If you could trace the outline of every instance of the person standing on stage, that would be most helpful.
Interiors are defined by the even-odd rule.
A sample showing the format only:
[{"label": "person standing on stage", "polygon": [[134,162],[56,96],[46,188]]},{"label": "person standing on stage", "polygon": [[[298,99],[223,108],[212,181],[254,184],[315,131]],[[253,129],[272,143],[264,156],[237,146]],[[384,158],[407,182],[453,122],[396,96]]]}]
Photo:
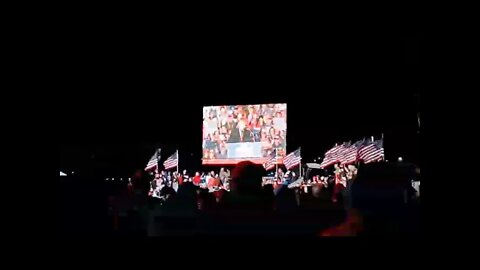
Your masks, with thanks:
[{"label": "person standing on stage", "polygon": [[220,180],[223,186],[224,182],[225,184],[226,178],[226,173],[224,168],[223,167],[220,169],[219,176]]},{"label": "person standing on stage", "polygon": [[201,182],[201,177],[199,172],[196,172],[194,177],[193,178],[193,184],[197,186],[199,186]]},{"label": "person standing on stage", "polygon": [[179,185],[182,185],[184,181],[183,176],[179,173],[177,173],[175,172],[177,180]]},{"label": "person standing on stage", "polygon": [[213,175],[215,176],[211,176],[207,184],[207,188],[210,189],[215,189],[219,187],[220,185],[220,181],[217,174],[217,176]]},{"label": "person standing on stage", "polygon": [[342,165],[335,164],[334,166],[335,168],[334,175],[335,173],[335,179],[334,188],[333,192],[332,201],[336,203],[338,200],[338,195],[346,186],[346,178],[345,171]]},{"label": "person standing on stage", "polygon": [[276,179],[279,184],[283,182],[284,174],[283,170],[280,167],[277,172]]},{"label": "person standing on stage", "polygon": [[190,182],[191,180],[190,181],[189,177],[187,173],[187,170],[183,170],[183,176],[182,174],[183,182]]},{"label": "person standing on stage", "polygon": [[345,171],[347,182],[346,180],[346,185],[342,192],[344,200],[344,206],[346,210],[350,209],[351,205],[351,188],[353,183],[357,176],[358,169],[353,165],[347,165],[349,166],[345,166]]},{"label": "person standing on stage", "polygon": [[153,190],[154,189],[158,186],[158,182],[160,178],[160,174],[158,173],[156,173],[153,180],[151,181],[152,185]]}]

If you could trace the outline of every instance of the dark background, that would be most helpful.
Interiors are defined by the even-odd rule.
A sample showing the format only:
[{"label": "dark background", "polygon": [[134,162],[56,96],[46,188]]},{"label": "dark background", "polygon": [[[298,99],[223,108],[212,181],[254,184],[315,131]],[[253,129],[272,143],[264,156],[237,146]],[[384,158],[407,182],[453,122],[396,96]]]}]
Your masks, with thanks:
[{"label": "dark background", "polygon": [[60,169],[67,172],[74,171],[80,173],[93,170],[100,174],[128,176],[136,169],[142,169],[157,147],[162,147],[163,160],[178,148],[180,152],[180,169],[190,168],[195,170],[201,167],[201,141],[202,105],[250,104],[284,102],[288,103],[288,152],[301,146],[304,161],[309,162],[318,157],[337,142],[356,140],[374,135],[377,139],[384,133],[387,160],[402,156],[406,161],[420,162],[420,141],[416,117],[420,107],[420,92],[423,86],[420,76],[422,69],[423,33],[416,27],[403,27],[398,29],[381,28],[377,31],[353,30],[310,31],[304,30],[292,31],[285,35],[255,34],[239,31],[226,33],[220,36],[216,32],[188,33],[169,33],[168,38],[151,39],[152,33],[111,31],[85,33],[64,42],[75,46],[64,60],[75,63],[75,68],[68,71],[64,79],[65,89],[60,95]]}]

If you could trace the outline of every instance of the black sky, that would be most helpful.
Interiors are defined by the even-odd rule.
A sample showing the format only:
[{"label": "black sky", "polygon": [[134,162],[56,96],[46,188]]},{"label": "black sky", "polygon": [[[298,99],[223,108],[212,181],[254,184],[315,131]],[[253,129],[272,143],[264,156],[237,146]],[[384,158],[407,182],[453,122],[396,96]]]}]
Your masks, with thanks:
[{"label": "black sky", "polygon": [[156,147],[162,147],[164,158],[176,149],[180,149],[181,163],[196,169],[200,166],[202,110],[203,105],[248,104],[283,102],[288,103],[288,150],[292,151],[301,146],[304,159],[309,162],[337,142],[360,139],[364,136],[380,136],[384,133],[387,158],[401,156],[419,162],[419,140],[416,127],[416,115],[419,105],[415,98],[422,88],[420,74],[423,36],[416,28],[387,34],[358,32],[325,34],[324,38],[313,38],[298,35],[298,39],[284,43],[280,40],[263,43],[258,40],[241,41],[229,39],[203,44],[192,46],[187,38],[172,42],[165,48],[134,46],[131,52],[124,53],[116,47],[103,46],[93,49],[83,50],[75,58],[80,64],[66,80],[60,112],[64,118],[59,121],[63,129],[60,133],[60,169],[79,170],[91,167],[113,174],[126,174],[144,166]]}]

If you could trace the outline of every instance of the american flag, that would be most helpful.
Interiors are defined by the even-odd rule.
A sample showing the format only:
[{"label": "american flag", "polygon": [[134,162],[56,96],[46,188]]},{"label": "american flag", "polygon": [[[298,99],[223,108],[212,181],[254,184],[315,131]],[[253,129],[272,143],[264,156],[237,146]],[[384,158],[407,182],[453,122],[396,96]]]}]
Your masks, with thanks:
[{"label": "american flag", "polygon": [[269,160],[263,164],[264,167],[266,171],[273,169],[277,163],[278,159],[277,152],[278,151],[274,150],[271,155]]},{"label": "american flag", "polygon": [[320,165],[321,168],[324,168],[334,164],[343,160],[344,154],[350,146],[350,142],[346,143],[341,144],[343,145],[338,145],[334,147],[325,153],[325,155],[324,159]]},{"label": "american flag", "polygon": [[157,168],[159,157],[160,159],[160,152],[158,149],[150,159],[147,164],[145,168],[145,171],[149,171]]},{"label": "american flag", "polygon": [[348,150],[351,146],[351,142],[349,141],[350,142],[345,142],[339,150],[333,155],[337,162],[341,162],[344,158],[345,154],[349,151]]},{"label": "american flag", "polygon": [[365,139],[358,141],[349,147],[343,152],[343,156],[340,162],[342,165],[346,165],[354,163],[357,161],[358,161],[358,152],[360,148],[364,145],[365,141]]},{"label": "american flag", "polygon": [[359,160],[363,160],[365,164],[373,162],[382,160],[384,157],[383,139],[380,139],[363,146],[359,151]]},{"label": "american flag", "polygon": [[301,148],[299,148],[293,152],[289,154],[283,159],[283,163],[288,170],[289,170],[292,168],[293,168],[301,163]]},{"label": "american flag", "polygon": [[342,150],[343,144],[341,145],[336,144],[332,149],[328,150],[325,154],[325,156],[337,153],[341,148]]},{"label": "american flag", "polygon": [[163,165],[165,168],[165,170],[167,170],[178,166],[178,149],[177,151],[164,161]]}]

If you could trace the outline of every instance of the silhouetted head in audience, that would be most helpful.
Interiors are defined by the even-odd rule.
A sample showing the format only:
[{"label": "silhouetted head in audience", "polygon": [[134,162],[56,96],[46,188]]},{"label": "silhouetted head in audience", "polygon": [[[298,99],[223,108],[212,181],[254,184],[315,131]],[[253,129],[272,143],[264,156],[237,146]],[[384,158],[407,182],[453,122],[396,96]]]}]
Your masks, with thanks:
[{"label": "silhouetted head in audience", "polygon": [[198,209],[202,211],[209,211],[216,208],[216,199],[213,193],[209,193],[208,191],[202,190],[200,189],[197,196],[197,201]]},{"label": "silhouetted head in audience", "polygon": [[192,197],[192,196],[194,197],[196,193],[196,188],[191,182],[187,182],[183,185],[178,187],[178,193],[177,195],[181,197],[183,196]]},{"label": "silhouetted head in audience", "polygon": [[147,193],[150,188],[150,184],[148,178],[147,180],[147,176],[143,170],[136,170],[132,178],[131,182],[133,186],[134,190],[139,191],[137,192]]},{"label": "silhouetted head in audience", "polygon": [[402,207],[405,203],[404,192],[408,186],[411,175],[412,169],[392,163],[374,163],[363,167],[359,170],[357,180],[352,185],[352,203],[351,207],[357,209],[365,216],[373,215],[378,216],[391,216],[396,214]]},{"label": "silhouetted head in audience", "polygon": [[196,187],[190,182],[185,182],[184,184],[179,186],[178,191],[175,196],[175,200],[173,200],[173,202],[177,208],[182,209],[196,209],[197,207],[197,198]]},{"label": "silhouetted head in audience", "polygon": [[263,193],[266,195],[272,195],[273,197],[273,192],[274,190],[273,185],[266,185],[261,189],[263,189]]},{"label": "silhouetted head in audience", "polygon": [[237,164],[233,171],[231,180],[230,184],[231,192],[235,194],[242,195],[257,195],[262,194],[262,177],[264,174],[264,169],[261,165],[257,165],[249,161],[244,161]]},{"label": "silhouetted head in audience", "polygon": [[372,163],[358,169],[358,178],[352,183],[351,190],[351,204],[349,207],[347,219],[343,224],[326,232],[326,235],[340,235],[344,234],[349,235],[369,234],[376,235],[395,234],[402,233],[401,223],[401,217],[406,204],[405,197],[405,193],[410,177],[409,168],[403,168],[394,163]]},{"label": "silhouetted head in audience", "polygon": [[227,192],[223,189],[219,189],[221,190],[214,191],[213,194],[217,203],[219,203],[223,200],[222,199],[226,193]]},{"label": "silhouetted head in audience", "polygon": [[295,192],[293,189],[289,189],[286,185],[282,185],[277,193],[275,197],[276,210],[279,212],[286,212],[291,211],[296,209],[297,205],[295,194]]},{"label": "silhouetted head in audience", "polygon": [[312,196],[315,198],[320,198],[321,194],[322,187],[321,184],[317,184],[312,186]]}]

